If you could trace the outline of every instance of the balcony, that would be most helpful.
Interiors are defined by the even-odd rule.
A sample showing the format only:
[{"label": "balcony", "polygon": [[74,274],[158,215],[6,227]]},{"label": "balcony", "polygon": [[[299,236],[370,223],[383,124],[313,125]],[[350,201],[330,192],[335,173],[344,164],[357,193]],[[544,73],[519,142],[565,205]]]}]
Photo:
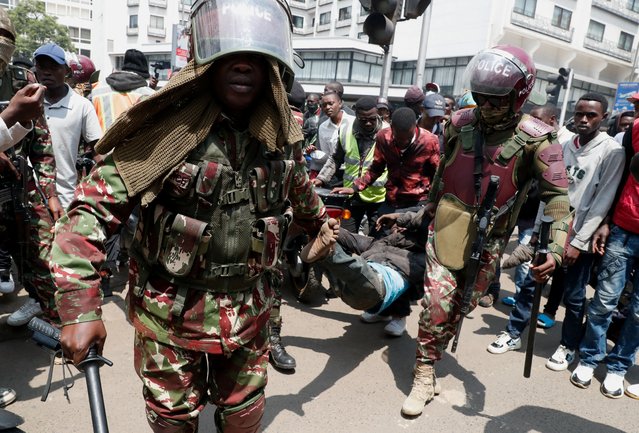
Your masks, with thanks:
[{"label": "balcony", "polygon": [[617,47],[617,43],[609,40],[596,41],[596,40],[588,38],[584,38],[584,47],[598,52],[630,63],[632,60],[632,52],[623,50]]},{"label": "balcony", "polygon": [[167,6],[167,0],[149,0],[149,6],[153,6],[157,7],[166,8]]},{"label": "balcony", "polygon": [[185,4],[184,4],[180,2],[178,5],[178,8],[179,12],[182,12],[190,14],[191,12],[191,5]]},{"label": "balcony", "polygon": [[300,28],[294,27],[293,29],[293,33],[297,35],[308,35],[313,33],[313,29],[311,28]]},{"label": "balcony", "polygon": [[166,37],[166,29],[164,28],[159,28],[148,26],[147,27],[147,34],[150,36],[158,37],[162,37],[162,38]]},{"label": "balcony", "polygon": [[552,24],[552,20],[550,18],[538,16],[530,17],[519,13],[514,10],[511,15],[511,23],[516,26],[520,27],[558,39],[568,42],[572,42],[574,28],[567,29],[563,29]]},{"label": "balcony", "polygon": [[628,0],[592,0],[592,5],[626,18],[636,23],[639,23],[639,12],[636,12],[629,8],[628,7]]},{"label": "balcony", "polygon": [[127,0],[127,6],[131,7],[135,6],[139,6],[139,0]]},{"label": "balcony", "polygon": [[134,36],[139,34],[139,28],[137,27],[131,27],[127,26],[126,34],[129,36]]},{"label": "balcony", "polygon": [[349,19],[342,20],[338,20],[336,24],[336,28],[345,27],[350,26],[352,21],[349,17]]}]

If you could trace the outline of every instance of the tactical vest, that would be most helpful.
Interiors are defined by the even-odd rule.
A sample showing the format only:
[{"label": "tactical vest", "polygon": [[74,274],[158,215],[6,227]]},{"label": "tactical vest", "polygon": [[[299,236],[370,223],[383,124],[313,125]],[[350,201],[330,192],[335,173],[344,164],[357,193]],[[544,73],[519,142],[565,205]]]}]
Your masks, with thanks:
[{"label": "tactical vest", "polygon": [[[353,132],[353,124],[351,123],[345,134],[344,147],[345,149],[343,186],[353,188],[355,179],[359,178],[366,172],[373,162],[375,144],[372,145],[363,161],[361,159],[358,144]],[[385,185],[387,181],[388,173],[387,168],[380,177],[371,185],[359,193],[359,196],[362,201],[368,203],[379,203],[384,201],[386,192]]]},{"label": "tactical vest", "polygon": [[516,176],[516,168],[526,145],[538,144],[548,139],[554,132],[551,127],[529,116],[524,116],[513,133],[501,142],[482,146],[483,156],[480,202],[476,204],[476,197],[474,186],[475,143],[482,131],[477,126],[478,121],[472,109],[457,111],[452,119],[453,125],[458,134],[451,153],[447,156],[439,190],[441,196],[436,212],[434,226],[434,244],[438,260],[449,269],[456,270],[463,269],[476,235],[476,224],[475,220],[478,208],[486,192],[491,174],[500,178],[495,205],[497,211],[492,228],[492,235],[504,235],[511,229],[513,209],[521,206],[526,196],[531,181],[521,185]]},{"label": "tactical vest", "polygon": [[277,265],[283,240],[292,216],[288,209],[287,195],[293,175],[293,161],[287,159],[283,153],[266,153],[266,147],[246,133],[239,133],[237,142],[251,140],[246,147],[246,154],[238,172],[231,167],[220,138],[213,133],[170,175],[156,201],[142,213],[132,248],[132,256],[140,262],[141,281],[135,290],[142,290],[149,275],[159,275],[182,289],[195,289],[223,293],[247,290],[254,286],[263,274]]},{"label": "tactical vest", "polygon": [[101,127],[103,132],[109,128],[121,114],[137,103],[143,96],[148,96],[148,93],[141,92],[138,88],[127,92],[120,92],[114,91],[107,83],[101,83],[95,86],[91,93],[91,99],[95,108],[99,121]]}]

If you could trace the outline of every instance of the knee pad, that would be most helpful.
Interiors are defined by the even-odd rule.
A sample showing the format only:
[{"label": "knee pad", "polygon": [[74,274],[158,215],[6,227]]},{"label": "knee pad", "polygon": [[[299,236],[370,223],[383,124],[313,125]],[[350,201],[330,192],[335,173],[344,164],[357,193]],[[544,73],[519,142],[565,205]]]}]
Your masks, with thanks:
[{"label": "knee pad", "polygon": [[216,425],[219,433],[258,433],[265,406],[265,399],[263,391],[260,391],[241,404],[236,406],[230,406],[223,409],[219,408],[216,412],[215,417]]},{"label": "knee pad", "polygon": [[164,418],[159,415],[151,409],[147,409],[147,420],[151,428],[154,433],[197,433],[198,427],[198,418],[193,419],[186,421],[175,420]]}]

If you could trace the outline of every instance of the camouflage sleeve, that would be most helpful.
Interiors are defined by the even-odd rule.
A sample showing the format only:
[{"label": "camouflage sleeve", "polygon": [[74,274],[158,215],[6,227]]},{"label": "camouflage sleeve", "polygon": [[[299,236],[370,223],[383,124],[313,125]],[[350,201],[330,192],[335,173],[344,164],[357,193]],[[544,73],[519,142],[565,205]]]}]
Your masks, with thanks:
[{"label": "camouflage sleeve", "polygon": [[68,213],[56,223],[55,238],[52,246],[50,264],[57,288],[56,302],[62,325],[98,320],[101,316],[101,297],[99,269],[105,258],[104,241],[126,222],[132,210],[139,202],[139,198],[130,199],[123,181],[116,168],[112,156],[107,156],[77,187],[75,197],[69,207]]},{"label": "camouflage sleeve", "polygon": [[570,205],[567,191],[568,183],[561,144],[546,140],[537,146],[530,146],[529,156],[533,161],[528,160],[528,167],[532,167],[533,173],[539,183],[540,198],[545,204],[544,215],[552,217],[554,221],[551,232],[551,240],[549,248],[558,264],[562,264],[563,253],[571,221]]},{"label": "camouflage sleeve", "polygon": [[46,198],[49,198],[56,195],[56,166],[50,132],[44,116],[42,116],[35,122],[34,129],[34,135],[31,140],[28,153],[28,157],[34,169],[37,179],[39,185]]},{"label": "camouflage sleeve", "polygon": [[294,145],[292,151],[292,157],[294,162],[293,177],[289,191],[289,198],[292,205],[295,222],[301,226],[306,232],[312,235],[318,232],[321,226],[326,219],[326,209],[311,183],[307,172],[305,159],[303,154],[302,141]]}]

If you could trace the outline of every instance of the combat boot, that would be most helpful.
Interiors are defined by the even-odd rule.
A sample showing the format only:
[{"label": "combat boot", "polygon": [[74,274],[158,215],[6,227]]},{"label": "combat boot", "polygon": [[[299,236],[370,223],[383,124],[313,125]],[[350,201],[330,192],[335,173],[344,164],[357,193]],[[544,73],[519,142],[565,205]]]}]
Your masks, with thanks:
[{"label": "combat boot", "polygon": [[286,352],[285,348],[281,341],[280,330],[281,332],[281,326],[270,323],[270,330],[269,340],[270,346],[270,359],[274,366],[280,369],[287,370],[292,370],[296,368],[296,362],[294,358]]},{"label": "combat boot", "polygon": [[411,392],[403,404],[401,411],[403,415],[410,416],[416,416],[421,414],[426,403],[432,400],[436,392],[436,380],[433,365],[426,364],[418,362],[415,366],[414,371],[414,378]]}]

